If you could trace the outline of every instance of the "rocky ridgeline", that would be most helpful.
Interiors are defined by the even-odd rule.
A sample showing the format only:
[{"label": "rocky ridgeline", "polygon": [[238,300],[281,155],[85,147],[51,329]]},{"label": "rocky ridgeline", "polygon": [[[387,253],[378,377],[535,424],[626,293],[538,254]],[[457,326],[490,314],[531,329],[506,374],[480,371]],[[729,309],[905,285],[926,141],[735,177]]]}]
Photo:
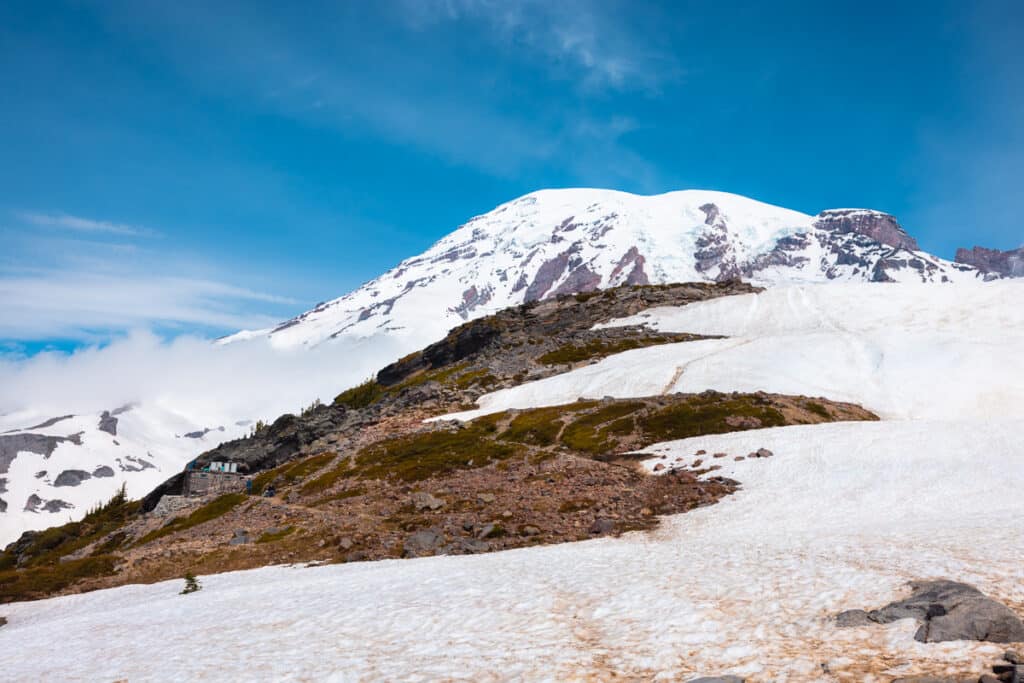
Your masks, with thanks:
[{"label": "rocky ridgeline", "polygon": [[1024,247],[1012,250],[1003,251],[976,246],[972,249],[959,248],[956,253],[955,261],[978,269],[990,278],[1003,277],[1024,277]]}]

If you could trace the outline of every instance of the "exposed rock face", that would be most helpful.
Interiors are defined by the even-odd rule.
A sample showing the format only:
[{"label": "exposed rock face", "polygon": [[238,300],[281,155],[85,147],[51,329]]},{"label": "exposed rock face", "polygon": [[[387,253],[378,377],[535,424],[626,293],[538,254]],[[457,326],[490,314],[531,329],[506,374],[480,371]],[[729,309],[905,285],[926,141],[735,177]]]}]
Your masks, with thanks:
[{"label": "exposed rock face", "polygon": [[6,512],[8,506],[7,502],[0,498],[0,513],[2,513]]},{"label": "exposed rock face", "polygon": [[863,209],[832,209],[819,213],[815,221],[815,227],[824,230],[841,234],[852,233],[863,235],[882,244],[912,251],[919,251],[919,244],[899,224],[894,216],[881,212]]},{"label": "exposed rock face", "polygon": [[1008,277],[1024,277],[1024,247],[1013,250],[1003,251],[976,246],[970,250],[963,248],[956,250],[955,262],[972,266],[985,273]]},{"label": "exposed rock face", "polygon": [[113,436],[117,436],[117,430],[118,418],[114,416],[108,411],[102,411],[98,425],[98,429],[107,433]]},{"label": "exposed rock face", "polygon": [[60,443],[64,442],[81,443],[80,435],[74,435],[67,437],[60,437],[26,433],[14,434],[0,435],[0,474],[5,474],[18,453],[24,451],[41,455],[45,458],[49,457]]},{"label": "exposed rock face", "polygon": [[114,476],[114,472],[112,468],[108,466],[104,465],[98,467],[92,472],[92,476],[98,478],[108,478]]},{"label": "exposed rock face", "polygon": [[971,585],[947,580],[913,582],[910,596],[879,609],[866,612],[862,610],[850,610],[837,616],[838,626],[859,626],[874,623],[886,624],[900,619],[913,618],[922,623],[914,638],[921,642],[941,642],[953,640],[968,640],[998,642],[1024,642],[1024,622],[1008,607],[986,596]]},{"label": "exposed rock face", "polygon": [[57,477],[54,482],[55,487],[73,486],[77,486],[82,482],[91,478],[91,476],[87,471],[73,469],[62,471]]}]

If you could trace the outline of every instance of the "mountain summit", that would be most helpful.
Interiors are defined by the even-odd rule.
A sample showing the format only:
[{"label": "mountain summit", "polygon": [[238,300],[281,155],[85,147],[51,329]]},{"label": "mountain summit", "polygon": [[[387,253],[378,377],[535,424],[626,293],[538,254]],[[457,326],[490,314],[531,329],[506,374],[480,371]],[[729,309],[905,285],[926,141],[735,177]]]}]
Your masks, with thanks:
[{"label": "mountain summit", "polygon": [[472,219],[425,251],[341,298],[327,302],[271,330],[238,333],[230,341],[268,334],[277,346],[314,345],[341,335],[364,337],[383,333],[439,337],[456,324],[513,305],[554,296],[622,285],[742,279],[764,284],[840,281],[935,282],[977,279],[978,271],[970,265],[953,263],[920,251],[917,243],[890,214],[864,209],[832,209],[813,216],[723,192],[687,190],[648,196],[592,188],[535,191]]}]

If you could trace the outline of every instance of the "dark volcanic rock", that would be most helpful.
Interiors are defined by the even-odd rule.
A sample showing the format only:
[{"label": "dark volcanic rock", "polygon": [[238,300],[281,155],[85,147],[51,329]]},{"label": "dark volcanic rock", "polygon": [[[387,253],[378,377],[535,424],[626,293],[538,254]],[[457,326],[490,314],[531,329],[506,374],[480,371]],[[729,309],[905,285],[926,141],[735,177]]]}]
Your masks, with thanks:
[{"label": "dark volcanic rock", "polygon": [[970,640],[996,642],[1024,642],[1024,622],[1008,607],[986,596],[970,585],[947,580],[913,582],[911,595],[877,610],[866,612],[853,610],[839,614],[836,622],[841,626],[858,626],[870,622],[885,624],[901,619],[913,618],[922,623],[914,638],[921,642],[941,642],[953,640]]},{"label": "dark volcanic rock", "polygon": [[104,411],[101,415],[98,425],[98,429],[107,433],[113,436],[117,436],[117,430],[118,418],[113,416],[109,411]]},{"label": "dark volcanic rock", "polygon": [[816,218],[815,226],[821,229],[839,233],[854,233],[864,235],[877,242],[899,248],[917,251],[919,246],[915,239],[906,232],[892,215],[872,210],[856,209],[834,209],[820,212]]},{"label": "dark volcanic rock", "polygon": [[98,467],[93,471],[92,476],[98,478],[108,478],[114,476],[114,472],[112,468],[108,466],[104,465]]},{"label": "dark volcanic rock", "polygon": [[64,470],[56,478],[53,485],[56,487],[73,486],[77,486],[82,482],[91,478],[92,475],[85,471],[81,470]]},{"label": "dark volcanic rock", "polygon": [[0,474],[7,473],[10,463],[14,460],[18,453],[24,451],[41,455],[45,458],[49,457],[60,443],[67,442],[80,443],[80,436],[59,437],[35,434],[9,434],[0,436]]},{"label": "dark volcanic rock", "polygon": [[994,274],[1009,277],[1024,277],[1024,247],[1013,250],[1003,251],[976,246],[970,250],[963,248],[956,250],[955,262],[972,266],[987,274]]},{"label": "dark volcanic rock", "polygon": [[46,502],[43,506],[43,510],[53,513],[66,509],[71,509],[75,506],[60,499],[53,499]]}]

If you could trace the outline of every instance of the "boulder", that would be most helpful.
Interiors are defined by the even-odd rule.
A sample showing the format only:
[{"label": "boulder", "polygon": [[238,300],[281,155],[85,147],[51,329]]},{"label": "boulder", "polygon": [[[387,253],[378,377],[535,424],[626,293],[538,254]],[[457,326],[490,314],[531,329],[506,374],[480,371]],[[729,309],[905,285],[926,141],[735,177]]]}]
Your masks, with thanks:
[{"label": "boulder", "polygon": [[986,596],[973,586],[948,580],[917,581],[911,584],[912,592],[910,596],[879,609],[866,612],[855,610],[844,612],[837,616],[837,624],[841,626],[860,626],[870,622],[885,624],[901,619],[913,618],[922,623],[914,638],[920,642],[942,642],[956,640],[969,640],[995,642],[1024,642],[1024,622],[1008,607]]},{"label": "boulder", "polygon": [[247,530],[240,529],[235,531],[233,536],[228,545],[236,545],[247,544],[251,542],[249,534]]},{"label": "boulder", "polygon": [[411,499],[413,504],[417,510],[437,510],[445,506],[444,501],[426,492],[417,492],[412,494]]},{"label": "boulder", "polygon": [[77,486],[82,482],[91,478],[91,474],[82,470],[71,469],[62,471],[56,478],[53,485],[56,487],[61,487],[68,486],[72,487]]},{"label": "boulder", "polygon": [[407,557],[419,557],[433,555],[444,543],[444,535],[433,529],[428,529],[415,532],[409,535],[404,542],[404,555]]},{"label": "boulder", "polygon": [[106,478],[113,477],[115,473],[111,467],[105,465],[101,465],[95,469],[92,473],[92,477],[99,478]]}]

